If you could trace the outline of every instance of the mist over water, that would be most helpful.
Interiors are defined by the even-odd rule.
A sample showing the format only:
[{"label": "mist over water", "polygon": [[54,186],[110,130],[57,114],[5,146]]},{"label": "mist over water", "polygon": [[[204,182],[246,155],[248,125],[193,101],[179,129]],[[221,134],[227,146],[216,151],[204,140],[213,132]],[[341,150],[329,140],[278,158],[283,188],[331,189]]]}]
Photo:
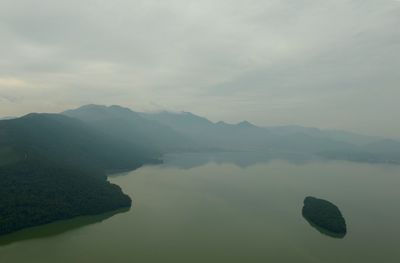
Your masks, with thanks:
[{"label": "mist over water", "polygon": [[111,0],[0,0],[0,146],[0,263],[262,263],[400,263],[400,190],[400,123],[396,118],[400,110],[400,29],[400,0],[217,0]]},{"label": "mist over water", "polygon": [[[316,160],[298,161],[279,159],[265,159],[249,154],[244,159],[244,153],[226,153],[210,154],[168,155],[164,164],[144,167],[132,172],[110,177],[111,181],[119,185],[132,197],[134,204],[131,210],[92,221],[80,218],[36,228],[39,234],[52,228],[52,235],[35,236],[33,228],[0,238],[0,262],[86,262],[258,262],[262,261],[283,262],[396,262],[400,256],[397,246],[400,240],[400,229],[396,226],[400,219],[400,212],[395,208],[399,199],[400,167],[395,165],[366,164],[337,161],[322,161]],[[317,231],[302,217],[301,210],[304,198],[310,195],[326,199],[338,205],[346,219],[348,234],[342,239],[332,238]],[[67,231],[53,231],[58,227],[65,230],[65,224],[74,225]],[[238,159],[247,161],[238,163]]]}]

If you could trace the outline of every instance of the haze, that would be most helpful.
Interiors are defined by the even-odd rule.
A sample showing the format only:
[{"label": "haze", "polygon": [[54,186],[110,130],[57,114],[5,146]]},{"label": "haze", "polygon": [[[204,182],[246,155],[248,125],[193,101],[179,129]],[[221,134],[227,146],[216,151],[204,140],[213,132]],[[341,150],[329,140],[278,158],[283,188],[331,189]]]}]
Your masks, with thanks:
[{"label": "haze", "polygon": [[306,0],[230,1],[182,1],[135,1],[131,0],[99,1],[1,0],[0,5],[0,116],[17,116],[31,112],[56,112],[90,103],[123,105],[137,110],[154,111],[160,110],[189,111],[212,119],[238,122],[244,119],[265,126],[291,124],[348,130],[369,134],[400,138],[400,123],[392,120],[399,111],[400,84],[400,2],[392,0],[348,0],[310,1]]}]

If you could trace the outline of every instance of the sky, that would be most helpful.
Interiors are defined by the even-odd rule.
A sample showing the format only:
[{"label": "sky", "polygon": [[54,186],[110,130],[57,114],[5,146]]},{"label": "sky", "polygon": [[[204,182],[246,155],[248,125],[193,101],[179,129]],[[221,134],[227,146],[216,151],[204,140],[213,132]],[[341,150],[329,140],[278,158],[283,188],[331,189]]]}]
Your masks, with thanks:
[{"label": "sky", "polygon": [[204,0],[200,1],[182,0],[40,0],[0,0],[0,116],[18,116],[31,112],[57,112],[89,103],[110,105],[117,104],[139,111],[189,111],[216,121],[221,120],[234,123],[244,119],[263,126],[296,124],[331,129],[340,129],[400,139],[400,72],[400,0]]}]

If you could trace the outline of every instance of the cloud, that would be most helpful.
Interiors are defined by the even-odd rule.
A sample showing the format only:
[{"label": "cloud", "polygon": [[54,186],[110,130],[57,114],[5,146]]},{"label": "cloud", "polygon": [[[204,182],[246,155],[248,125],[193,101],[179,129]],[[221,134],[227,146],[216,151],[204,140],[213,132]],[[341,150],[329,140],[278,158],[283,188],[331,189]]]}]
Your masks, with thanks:
[{"label": "cloud", "polygon": [[5,88],[9,88],[22,87],[27,86],[27,83],[25,81],[15,78],[8,77],[4,78],[1,78],[0,76],[0,89]]},{"label": "cloud", "polygon": [[1,78],[19,80],[30,85],[21,86],[18,91],[8,89],[5,95],[22,97],[17,103],[0,103],[0,114],[7,115],[23,114],[30,111],[60,111],[67,107],[88,103],[122,104],[141,110],[165,109],[193,111],[217,120],[238,121],[245,118],[264,125],[292,123],[333,128],[341,128],[393,136],[400,134],[400,125],[389,120],[388,112],[400,110],[393,98],[399,97],[400,35],[400,5],[397,1],[355,0],[273,0],[265,1],[247,0],[196,1],[172,0],[117,0],[113,1],[97,0],[69,1],[3,0],[0,4],[0,57]]}]

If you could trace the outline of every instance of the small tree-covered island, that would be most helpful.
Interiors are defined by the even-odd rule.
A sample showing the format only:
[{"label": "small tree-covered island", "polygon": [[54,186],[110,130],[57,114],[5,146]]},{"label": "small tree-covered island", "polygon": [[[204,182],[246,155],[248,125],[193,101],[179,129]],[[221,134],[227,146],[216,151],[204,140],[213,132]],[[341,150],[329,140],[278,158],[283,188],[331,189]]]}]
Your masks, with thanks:
[{"label": "small tree-covered island", "polygon": [[304,205],[302,211],[303,217],[314,227],[321,232],[329,236],[342,238],[346,235],[347,231],[345,219],[337,206],[328,201],[309,196],[304,199]]}]

